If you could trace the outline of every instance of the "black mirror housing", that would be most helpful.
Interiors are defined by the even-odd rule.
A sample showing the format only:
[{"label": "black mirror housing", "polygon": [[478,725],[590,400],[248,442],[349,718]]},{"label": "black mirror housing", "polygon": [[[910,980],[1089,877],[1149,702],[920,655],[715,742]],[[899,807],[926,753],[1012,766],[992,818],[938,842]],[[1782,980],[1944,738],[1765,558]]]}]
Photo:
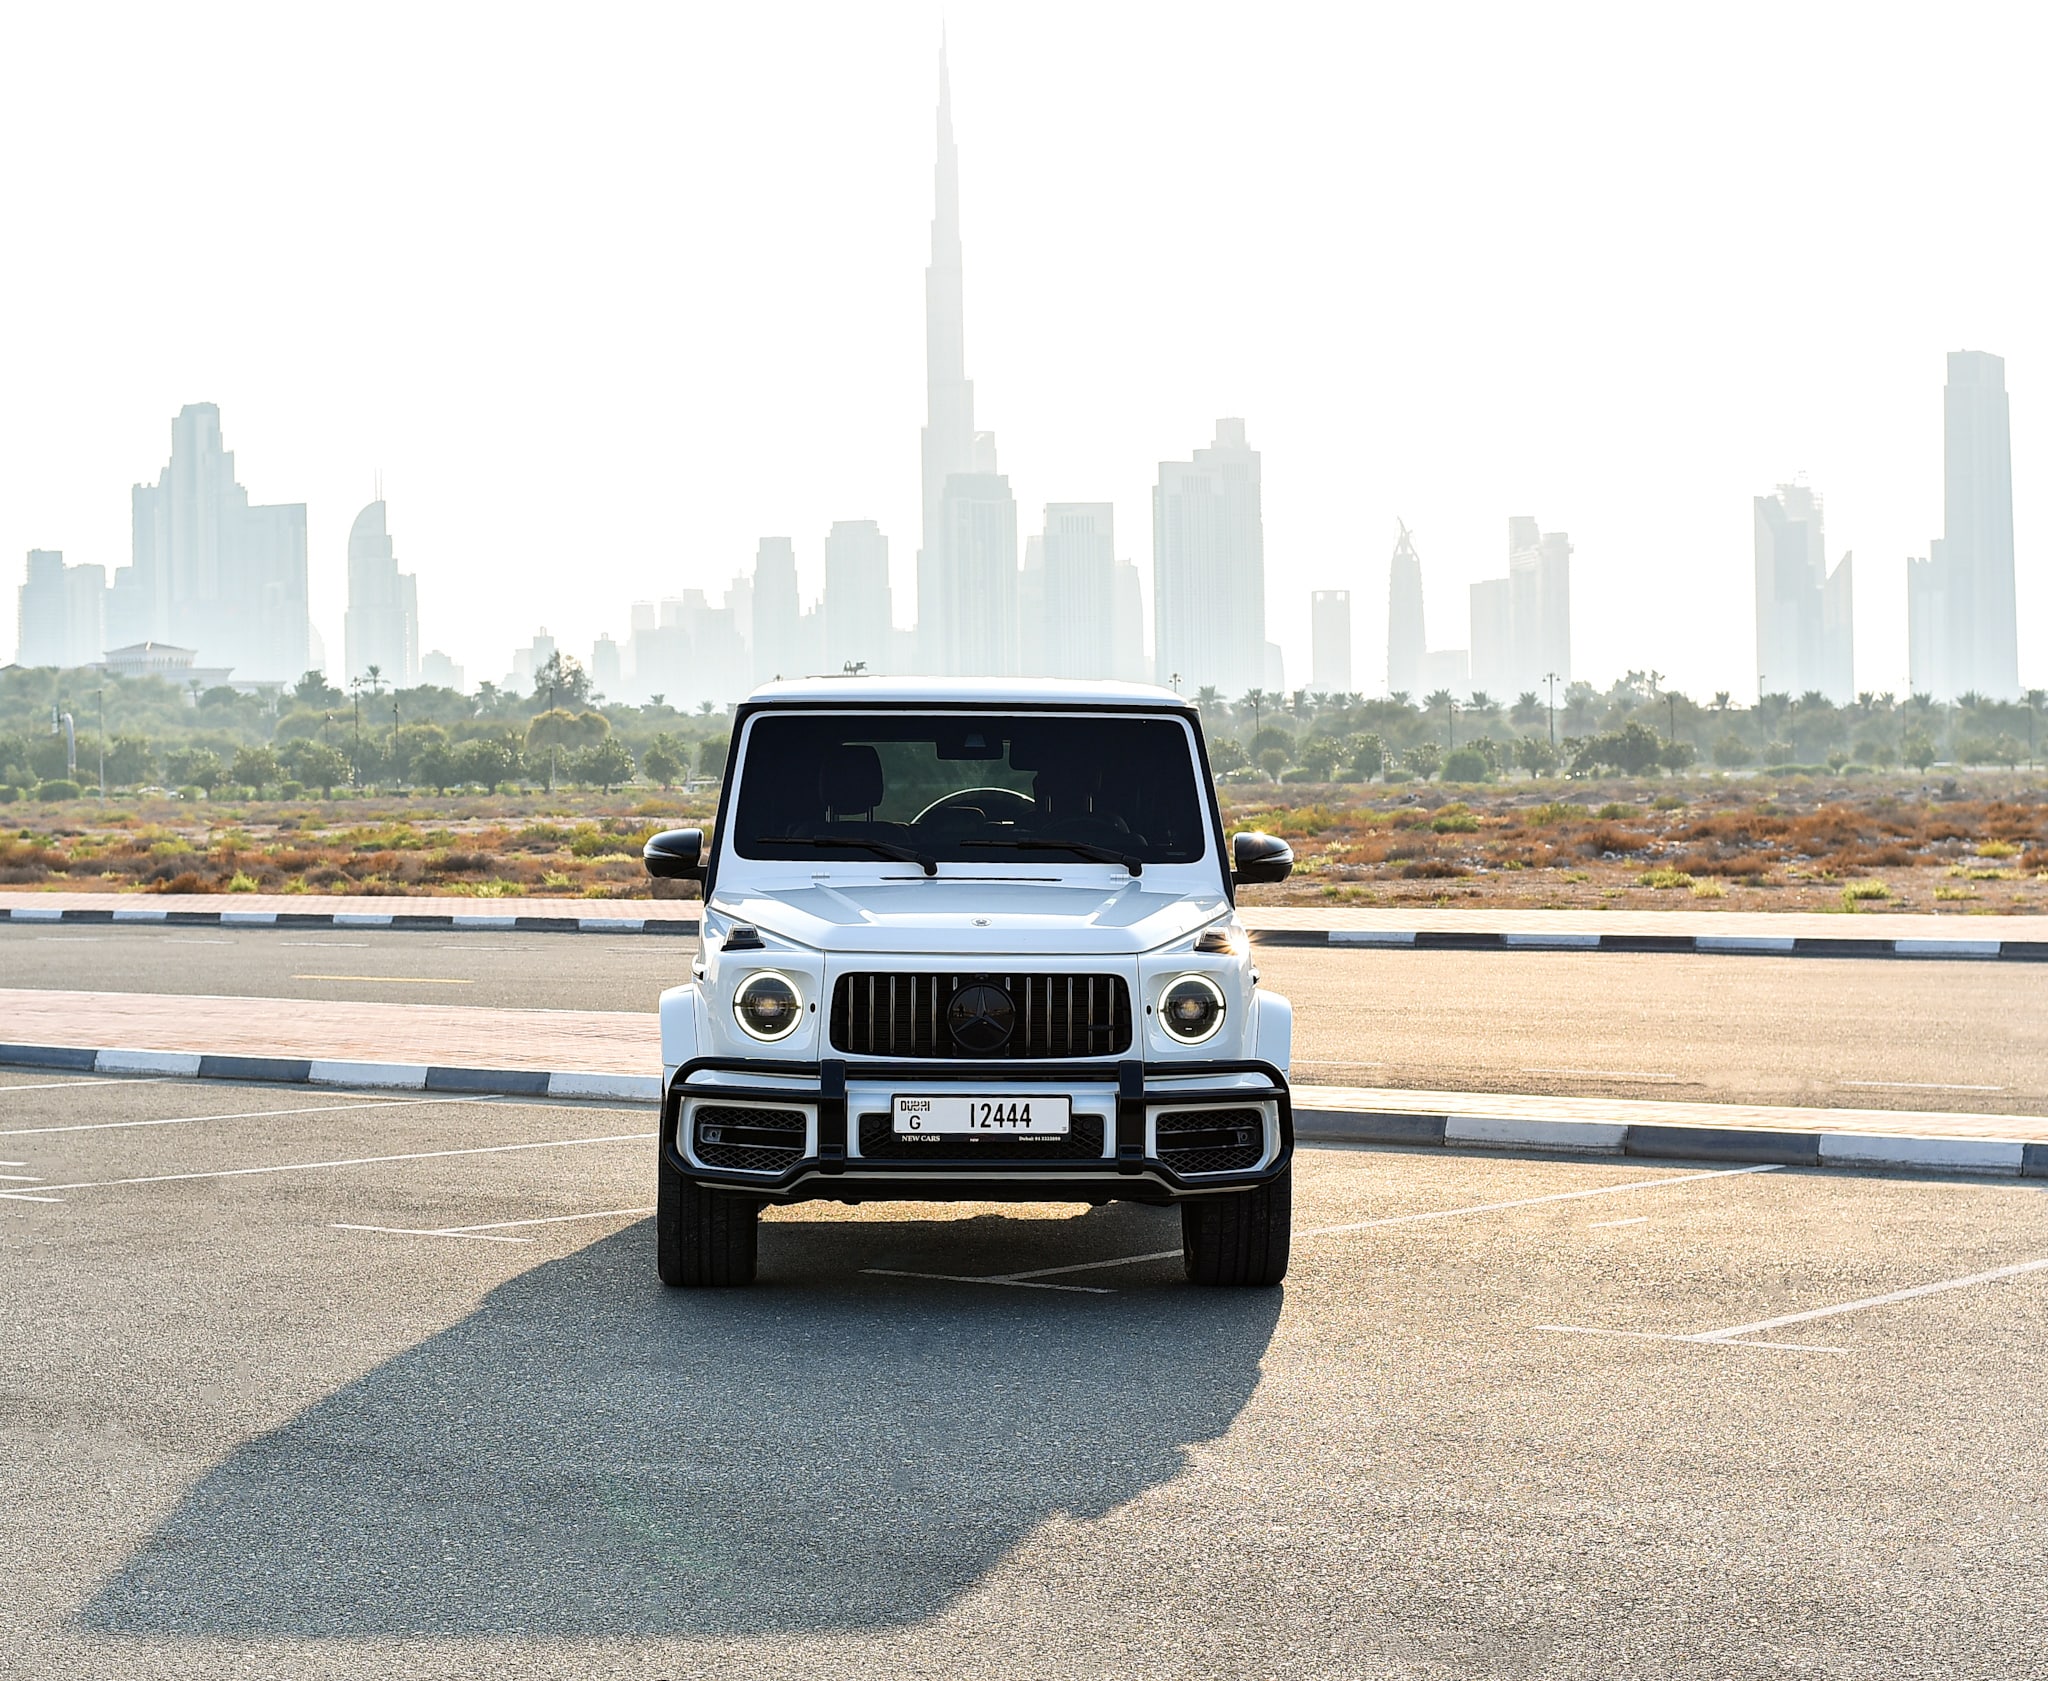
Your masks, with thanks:
[{"label": "black mirror housing", "polygon": [[1255,831],[1245,831],[1233,836],[1233,863],[1235,880],[1240,885],[1280,882],[1291,874],[1294,862],[1291,847],[1282,839]]},{"label": "black mirror housing", "polygon": [[661,832],[648,839],[643,849],[643,861],[648,874],[659,879],[702,879],[704,874],[703,851],[704,836],[702,829],[688,828]]}]

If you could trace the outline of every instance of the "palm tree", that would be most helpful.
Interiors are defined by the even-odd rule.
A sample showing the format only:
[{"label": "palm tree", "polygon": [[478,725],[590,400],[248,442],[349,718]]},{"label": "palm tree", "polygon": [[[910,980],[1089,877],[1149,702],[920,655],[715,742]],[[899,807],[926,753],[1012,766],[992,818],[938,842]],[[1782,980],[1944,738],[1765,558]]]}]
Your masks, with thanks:
[{"label": "palm tree", "polygon": [[1716,712],[1724,714],[1731,708],[1731,691],[1722,691],[1716,691],[1712,705]]},{"label": "palm tree", "polygon": [[380,692],[381,665],[373,663],[367,665],[365,669],[366,676],[374,696]]},{"label": "palm tree", "polygon": [[1207,721],[1213,721],[1224,711],[1226,703],[1219,689],[1212,685],[1199,687],[1196,697],[1197,712]]},{"label": "palm tree", "polygon": [[1254,723],[1253,736],[1257,736],[1263,709],[1271,698],[1262,688],[1252,688],[1237,702],[1240,707],[1249,709],[1253,715]]},{"label": "palm tree", "polygon": [[1522,726],[1533,725],[1544,717],[1544,703],[1536,691],[1522,691],[1516,698],[1510,713],[1511,721]]}]

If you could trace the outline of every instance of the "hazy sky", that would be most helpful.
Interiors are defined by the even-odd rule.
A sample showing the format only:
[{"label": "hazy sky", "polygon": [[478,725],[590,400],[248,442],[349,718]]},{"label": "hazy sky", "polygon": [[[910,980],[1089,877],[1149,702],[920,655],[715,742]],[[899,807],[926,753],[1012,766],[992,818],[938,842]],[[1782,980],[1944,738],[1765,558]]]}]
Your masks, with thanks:
[{"label": "hazy sky", "polygon": [[[1828,554],[1857,553],[1857,684],[1905,691],[1903,560],[1940,532],[1943,352],[1965,346],[2004,354],[2012,393],[2023,681],[2048,684],[2048,352],[2041,161],[2048,153],[2040,11],[2021,7],[1218,7],[1028,4],[947,7],[963,186],[968,366],[1030,534],[1047,500],[1114,500],[1120,550],[1149,574],[1155,464],[1208,441],[1216,416],[1243,415],[1264,458],[1269,618],[1303,684],[1311,588],[1355,591],[1358,687],[1382,682],[1387,559],[1400,516],[1424,556],[1432,642],[1466,644],[1466,584],[1505,571],[1507,516],[1527,512],[1574,540],[1574,668],[1597,681],[1645,665],[1697,695],[1754,687],[1751,497],[1801,472],[1826,497]],[[831,520],[875,517],[890,537],[898,622],[911,620],[939,6],[491,8],[11,6],[0,12],[0,575],[13,585],[31,545],[113,567],[129,560],[129,485],[159,473],[179,406],[213,400],[255,500],[308,502],[315,619],[340,667],[346,529],[382,470],[400,562],[418,572],[424,640],[491,678],[541,623],[579,655],[638,598],[725,584],[765,533],[793,536],[810,595]]]}]

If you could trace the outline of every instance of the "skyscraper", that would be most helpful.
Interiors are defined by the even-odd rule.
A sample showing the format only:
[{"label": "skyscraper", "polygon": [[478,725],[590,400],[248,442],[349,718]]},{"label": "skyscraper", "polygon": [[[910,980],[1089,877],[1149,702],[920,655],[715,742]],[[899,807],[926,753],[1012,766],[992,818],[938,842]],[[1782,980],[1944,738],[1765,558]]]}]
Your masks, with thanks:
[{"label": "skyscraper", "polygon": [[1312,591],[1311,616],[1312,647],[1311,688],[1324,693],[1349,693],[1352,687],[1351,635],[1352,631],[1350,592],[1346,590]]},{"label": "skyscraper", "polygon": [[1049,504],[1044,509],[1042,630],[1043,668],[1025,674],[1100,680],[1114,676],[1114,632],[1115,552],[1112,504],[1105,503]]},{"label": "skyscraper", "polygon": [[1212,685],[1232,698],[1267,681],[1260,456],[1248,446],[1242,419],[1220,419],[1211,446],[1195,450],[1190,462],[1161,462],[1153,500],[1155,656],[1158,681],[1168,683],[1178,674],[1184,694]]},{"label": "skyscraper", "polygon": [[1153,678],[1145,650],[1142,582],[1138,566],[1126,558],[1117,562],[1113,579],[1112,675],[1119,681],[1146,682]]},{"label": "skyscraper", "polygon": [[1473,691],[1483,691],[1500,700],[1517,694],[1513,600],[1513,583],[1511,578],[1481,580],[1470,585],[1470,655],[1469,678]]},{"label": "skyscraper", "polygon": [[234,455],[224,449],[217,405],[186,406],[173,422],[171,458],[155,486],[136,485],[132,491],[133,565],[118,570],[109,609],[108,640],[123,643],[155,639],[193,647],[207,666],[232,668],[242,680],[295,679],[307,668],[311,641],[307,601],[305,504],[251,506],[247,492],[234,478]]},{"label": "skyscraper", "polygon": [[1006,477],[993,471],[951,474],[945,485],[939,530],[944,562],[937,604],[936,640],[926,642],[927,664],[936,651],[938,674],[979,676],[1015,674],[1018,660],[1018,572],[1016,504]]},{"label": "skyscraper", "polygon": [[387,526],[387,503],[380,497],[364,507],[353,522],[347,544],[348,603],[344,626],[346,665],[344,679],[364,678],[373,664],[377,667],[380,681],[393,687],[410,687],[418,682],[420,645],[415,575],[399,572]]},{"label": "skyscraper", "polygon": [[799,647],[802,617],[793,544],[787,537],[763,537],[758,544],[751,586],[751,631],[753,650],[753,679],[756,684],[802,675]]},{"label": "skyscraper", "polygon": [[1853,558],[1846,554],[1831,574],[1825,560],[1822,499],[1806,486],[1781,484],[1771,496],[1754,498],[1755,586],[1759,691],[1797,696],[1818,691],[1837,706],[1853,701]]},{"label": "skyscraper", "polygon": [[945,598],[952,594],[945,579],[946,487],[956,475],[996,473],[993,437],[980,449],[974,426],[973,386],[965,375],[963,262],[959,215],[958,161],[951,122],[949,73],[942,43],[930,260],[926,275],[927,368],[928,418],[921,435],[923,522],[917,568],[920,665],[934,673],[958,670],[954,654],[946,645],[948,623],[956,616]]},{"label": "skyscraper", "polygon": [[[1541,533],[1533,516],[1509,516],[1509,593],[1510,639],[1506,672],[1494,680],[1505,696],[1544,689],[1547,678],[1554,674],[1559,686],[1569,684],[1571,668],[1569,565],[1572,549],[1565,532]],[[1480,686],[1478,632],[1475,625],[1472,653],[1475,685]]]},{"label": "skyscraper", "polygon": [[1421,565],[1408,528],[1401,524],[1390,566],[1387,661],[1387,687],[1389,694],[1405,694],[1418,699],[1424,692],[1427,645]]},{"label": "skyscraper", "polygon": [[2019,694],[2009,405],[2002,358],[1982,351],[1949,352],[1944,403],[1944,537],[1933,544],[1928,559],[1909,562],[1908,591],[1910,671],[1912,689],[1947,700],[1971,690],[1992,698],[2011,699]]},{"label": "skyscraper", "polygon": [[835,521],[825,541],[823,595],[825,668],[836,673],[850,663],[864,666],[872,674],[891,670],[893,613],[887,539],[875,521]]},{"label": "skyscraper", "polygon": [[106,573],[99,565],[65,565],[61,551],[29,550],[25,580],[18,592],[17,662],[26,667],[82,668],[98,662],[105,648]]}]

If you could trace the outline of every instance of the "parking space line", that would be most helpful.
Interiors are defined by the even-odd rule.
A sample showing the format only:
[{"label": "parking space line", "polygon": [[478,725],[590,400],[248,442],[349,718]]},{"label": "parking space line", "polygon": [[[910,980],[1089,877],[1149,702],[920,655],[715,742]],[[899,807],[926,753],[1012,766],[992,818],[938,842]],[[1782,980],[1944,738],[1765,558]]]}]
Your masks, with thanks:
[{"label": "parking space line", "polygon": [[1704,1334],[1707,1340],[1728,1340],[1782,1327],[1860,1311],[2048,1269],[2048,1257],[1930,1284],[1912,1287],[1839,1305],[1800,1312]]},{"label": "parking space line", "polygon": [[1778,1164],[1757,1164],[1728,1169],[1694,1172],[1493,1203],[1389,1217],[1299,1231],[1293,1235],[1299,1239],[1340,1234],[1380,1227],[1416,1223],[1480,1213],[1493,1212],[1647,1189],[1654,1189],[1720,1178],[1778,1171]]},{"label": "parking space line", "polygon": [[866,1267],[863,1274],[908,1278],[1078,1293],[1108,1294],[1117,1292],[1108,1288],[1032,1282],[1022,1276],[986,1276],[952,1275]]},{"label": "parking space line", "polygon": [[165,1083],[167,1076],[124,1076],[115,1078],[90,1078],[0,1086],[0,1096],[21,1092],[31,1092],[111,1085],[137,1085]]},{"label": "parking space line", "polygon": [[653,1211],[648,1206],[478,1224],[469,1226],[425,1229],[398,1228],[333,1222],[332,1229],[389,1234],[463,1238],[516,1243],[532,1242],[531,1238],[501,1236],[497,1234],[507,1228],[553,1224],[627,1215],[643,1215]]},{"label": "parking space line", "polygon": [[300,1114],[311,1114],[457,1103],[479,1103],[493,1101],[488,1095],[411,1099],[367,1099],[344,1103],[258,1111],[195,1115],[128,1121],[71,1124],[49,1127],[0,1129],[0,1136],[25,1136],[191,1124],[203,1121],[277,1117]]},{"label": "parking space line", "polygon": [[[42,1176],[10,1173],[0,1173],[0,1180],[38,1183],[42,1182]],[[23,1166],[27,1163],[9,1163],[8,1166]]]},{"label": "parking space line", "polygon": [[1680,1334],[1566,1325],[1539,1325],[1535,1329],[1553,1332],[1641,1340],[1757,1349],[1848,1354],[1850,1350],[1840,1347],[1764,1341],[1733,1340],[1704,1334]]},{"label": "parking space line", "polygon": [[2022,1276],[2048,1268],[2048,1257],[1933,1283],[1905,1288],[1890,1293],[1702,1333],[1677,1334],[1558,1324],[1537,1325],[1538,1330],[1573,1334],[1629,1338],[1711,1346],[1779,1349],[1844,1354],[1848,1349],[1750,1339],[1758,1333],[1898,1303],[1940,1293]]},{"label": "parking space line", "polygon": [[[1417,1213],[1297,1231],[1292,1235],[1296,1241],[1376,1228],[1511,1209],[1643,1189],[1650,1189],[1711,1179],[1777,1171],[1776,1164],[1758,1164],[1729,1169],[1695,1172],[1514,1200]],[[1070,1273],[1181,1258],[1182,1250],[1175,1249],[1006,1274],[964,1278],[948,1275],[890,1272],[890,1276],[927,1277],[956,1281],[1025,1286],[1032,1281]],[[888,1272],[888,1269],[863,1269],[870,1272]]]},{"label": "parking space line", "polygon": [[2007,1089],[1998,1085],[1964,1084],[1925,1082],[1865,1080],[1844,1080],[1837,1083],[1844,1087],[1858,1088],[1996,1093]]},{"label": "parking space line", "polygon": [[[169,1174],[44,1186],[47,1191],[57,1192],[284,1173],[540,1149],[624,1142],[646,1143],[651,1134],[643,1131],[629,1134],[526,1142],[495,1146],[469,1147],[408,1153]],[[0,1200],[27,1198],[29,1193],[0,1190]]]},{"label": "parking space line", "polygon": [[1590,1223],[1588,1229],[1597,1229],[1629,1225],[1637,1223],[1647,1223],[1649,1216],[1635,1216],[1594,1222]]}]

